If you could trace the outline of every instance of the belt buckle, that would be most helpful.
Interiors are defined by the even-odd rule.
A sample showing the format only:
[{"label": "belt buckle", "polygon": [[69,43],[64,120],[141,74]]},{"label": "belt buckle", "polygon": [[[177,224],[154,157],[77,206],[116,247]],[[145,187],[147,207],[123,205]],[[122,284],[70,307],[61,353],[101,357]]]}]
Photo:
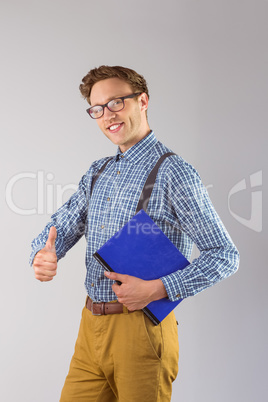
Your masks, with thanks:
[{"label": "belt buckle", "polygon": [[94,304],[100,304],[100,302],[95,301],[91,301],[91,311],[92,315],[96,316],[100,316],[103,314],[99,313],[95,313],[93,312],[93,308]]}]

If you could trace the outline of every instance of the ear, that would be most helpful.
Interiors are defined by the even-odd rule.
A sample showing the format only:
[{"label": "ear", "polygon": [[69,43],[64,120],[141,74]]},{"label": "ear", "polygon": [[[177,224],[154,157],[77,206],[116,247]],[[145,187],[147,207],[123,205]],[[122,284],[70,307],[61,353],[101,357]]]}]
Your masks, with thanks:
[{"label": "ear", "polygon": [[141,111],[146,111],[148,108],[148,97],[146,93],[142,93],[139,97],[139,102]]}]

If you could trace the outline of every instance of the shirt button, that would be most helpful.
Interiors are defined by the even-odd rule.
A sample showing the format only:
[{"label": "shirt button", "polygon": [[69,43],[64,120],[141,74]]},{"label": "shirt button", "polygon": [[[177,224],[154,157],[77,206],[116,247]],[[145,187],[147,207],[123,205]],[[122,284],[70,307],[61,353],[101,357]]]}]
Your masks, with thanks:
[{"label": "shirt button", "polygon": [[91,283],[91,287],[94,287],[94,283]]},{"label": "shirt button", "polygon": [[181,296],[182,295],[178,294],[177,293],[176,298],[181,298]]},{"label": "shirt button", "polygon": [[110,197],[109,198],[108,196],[107,201],[110,201]]},{"label": "shirt button", "polygon": [[124,155],[121,155],[121,158],[124,158]]},{"label": "shirt button", "polygon": [[120,173],[120,171],[117,171],[118,176]]},{"label": "shirt button", "polygon": [[102,224],[101,229],[104,229],[105,226],[103,225]]}]

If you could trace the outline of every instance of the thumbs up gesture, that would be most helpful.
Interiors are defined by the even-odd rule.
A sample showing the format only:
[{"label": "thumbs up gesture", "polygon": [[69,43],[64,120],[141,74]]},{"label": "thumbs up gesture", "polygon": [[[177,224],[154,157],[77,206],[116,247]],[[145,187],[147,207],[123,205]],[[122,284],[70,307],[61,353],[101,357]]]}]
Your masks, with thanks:
[{"label": "thumbs up gesture", "polygon": [[57,237],[57,230],[53,225],[50,229],[47,241],[45,247],[37,253],[34,259],[33,264],[36,279],[42,281],[51,281],[57,272],[57,258],[55,245],[55,241]]}]

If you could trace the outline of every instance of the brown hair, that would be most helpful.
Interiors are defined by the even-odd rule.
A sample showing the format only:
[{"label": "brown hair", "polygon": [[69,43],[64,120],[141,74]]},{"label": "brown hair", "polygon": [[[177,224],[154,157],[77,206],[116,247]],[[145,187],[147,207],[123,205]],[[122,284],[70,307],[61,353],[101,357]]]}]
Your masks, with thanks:
[{"label": "brown hair", "polygon": [[82,82],[79,87],[80,91],[82,95],[88,102],[90,105],[90,98],[91,90],[94,84],[102,80],[110,78],[118,78],[128,83],[131,87],[134,92],[145,92],[149,99],[149,94],[147,85],[146,81],[144,77],[133,70],[125,67],[119,66],[111,66],[103,65],[89,71],[87,75],[83,77]]}]

